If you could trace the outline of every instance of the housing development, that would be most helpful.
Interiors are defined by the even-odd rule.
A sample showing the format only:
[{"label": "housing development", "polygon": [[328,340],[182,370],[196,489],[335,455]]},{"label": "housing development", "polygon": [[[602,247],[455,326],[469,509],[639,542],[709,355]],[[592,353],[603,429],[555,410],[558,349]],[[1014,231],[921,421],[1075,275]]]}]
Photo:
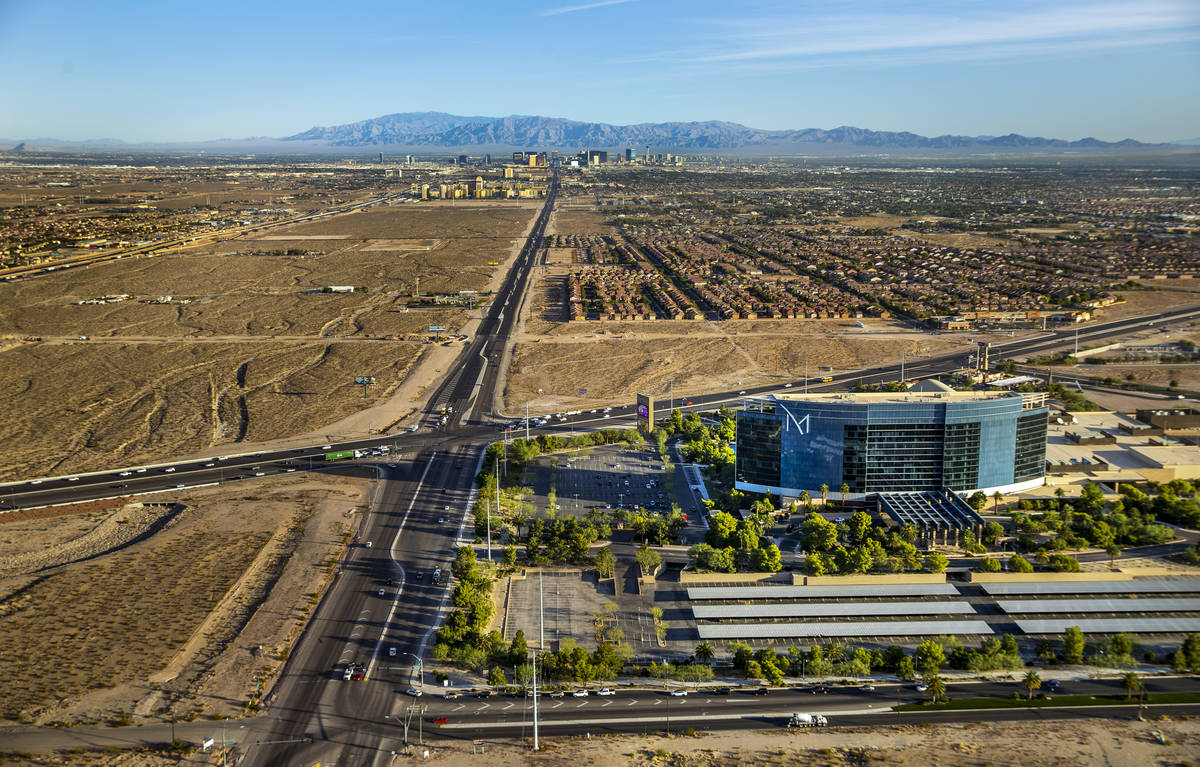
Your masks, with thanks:
[{"label": "housing development", "polygon": [[[665,764],[663,753],[738,737],[758,750],[748,762],[859,764],[869,760],[855,739],[887,749],[922,725],[1015,734],[1022,759],[1037,759],[1036,739],[1088,726],[1139,739],[1157,727],[1161,763],[1177,764],[1196,742],[1200,661],[1200,185],[1192,155],[944,157],[735,156],[668,146],[526,145],[269,155],[75,154],[29,147],[0,154],[0,362],[0,445],[0,680],[0,760],[21,764],[330,764],[575,762]],[[971,764],[930,748],[920,758]]]}]

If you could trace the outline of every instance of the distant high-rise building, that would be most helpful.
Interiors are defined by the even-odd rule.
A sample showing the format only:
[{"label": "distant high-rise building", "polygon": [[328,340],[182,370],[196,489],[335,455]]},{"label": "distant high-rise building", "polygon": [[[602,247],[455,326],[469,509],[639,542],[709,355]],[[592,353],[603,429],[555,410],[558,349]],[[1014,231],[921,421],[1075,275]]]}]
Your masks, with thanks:
[{"label": "distant high-rise building", "polygon": [[378,155],[378,160],[381,165],[384,161],[384,156],[382,152],[381,151]]},{"label": "distant high-rise building", "polygon": [[407,155],[406,156],[406,164],[410,164],[409,165],[413,164],[414,160],[413,155],[409,154]]},{"label": "distant high-rise building", "polygon": [[525,153],[522,151],[516,151],[518,152],[513,152],[512,156],[513,162],[518,163],[523,163],[525,160]]},{"label": "distant high-rise building", "polygon": [[468,156],[464,154],[460,154],[462,155],[458,155],[457,161],[459,165],[466,165],[468,161]]},{"label": "distant high-rise building", "polygon": [[633,152],[632,148],[627,148],[625,151],[625,162],[632,162],[634,158]]},{"label": "distant high-rise building", "polygon": [[491,163],[491,158],[490,154],[485,154],[485,158],[484,160],[485,164],[490,165]]}]

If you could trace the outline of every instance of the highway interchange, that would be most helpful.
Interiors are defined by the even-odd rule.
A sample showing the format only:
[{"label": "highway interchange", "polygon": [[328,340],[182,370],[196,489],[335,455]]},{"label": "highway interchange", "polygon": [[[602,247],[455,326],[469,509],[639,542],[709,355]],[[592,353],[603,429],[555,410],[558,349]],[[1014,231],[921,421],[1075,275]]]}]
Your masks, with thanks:
[{"label": "highway interchange", "polygon": [[[356,538],[267,701],[265,712],[236,730],[248,765],[303,764],[384,765],[403,742],[404,722],[413,703],[410,740],[417,741],[418,718],[427,735],[435,718],[447,717],[438,735],[468,738],[529,735],[528,700],[505,697],[445,699],[433,693],[414,698],[404,694],[421,672],[418,665],[449,598],[448,577],[435,585],[430,578],[435,567],[447,568],[474,495],[474,481],[483,447],[498,436],[494,406],[500,372],[557,190],[556,180],[522,250],[454,371],[436,388],[419,430],[301,448],[262,451],[0,485],[0,505],[13,509],[195,487],[292,471],[341,470],[346,464],[325,463],[325,452],[388,445],[393,452],[371,465],[380,473],[370,512],[362,517]],[[821,711],[853,718],[854,724],[895,723],[895,713],[872,713],[920,696],[912,689],[879,684],[875,690],[841,689],[824,694],[774,690],[763,696],[702,694],[673,699],[660,690],[621,691],[610,697],[543,699],[542,730],[548,733],[662,730],[669,709],[673,726],[715,728],[781,724],[791,711]],[[1091,344],[1153,325],[1200,316],[1200,306],[1090,326],[1078,332],[1079,342]],[[572,431],[630,423],[635,406],[628,404],[554,420],[538,430]],[[675,396],[683,409],[707,409],[754,395],[804,391],[805,381],[782,381],[773,385],[692,397]],[[857,383],[895,381],[902,366],[885,365],[808,380],[809,391],[842,390]],[[1075,330],[1049,332],[992,346],[993,360],[1059,348],[1074,341]],[[904,375],[909,379],[964,368],[971,350],[905,362]],[[951,692],[956,696],[1012,695],[1014,683],[989,683]],[[1070,694],[1114,694],[1115,681],[1071,681]],[[970,719],[1027,716],[1027,712],[948,712],[931,718]],[[1149,679],[1150,690],[1179,690],[1195,680]],[[365,681],[345,681],[342,674],[348,663],[365,664]],[[439,422],[442,408],[451,410],[445,425]]]}]

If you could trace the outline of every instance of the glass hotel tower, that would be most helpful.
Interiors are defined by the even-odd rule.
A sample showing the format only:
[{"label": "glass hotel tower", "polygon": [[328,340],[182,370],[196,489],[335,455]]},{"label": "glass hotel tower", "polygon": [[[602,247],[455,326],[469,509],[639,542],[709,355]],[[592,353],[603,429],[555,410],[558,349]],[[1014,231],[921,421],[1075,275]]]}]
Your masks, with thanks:
[{"label": "glass hotel tower", "polygon": [[737,414],[736,487],[743,491],[768,492],[794,498],[804,491],[817,498],[822,483],[835,495],[844,482],[853,495],[887,492],[950,490],[959,493],[1016,492],[1043,484],[1048,411],[1044,394],[1024,395],[1012,392],[908,392],[893,393],[785,395],[756,399]]}]

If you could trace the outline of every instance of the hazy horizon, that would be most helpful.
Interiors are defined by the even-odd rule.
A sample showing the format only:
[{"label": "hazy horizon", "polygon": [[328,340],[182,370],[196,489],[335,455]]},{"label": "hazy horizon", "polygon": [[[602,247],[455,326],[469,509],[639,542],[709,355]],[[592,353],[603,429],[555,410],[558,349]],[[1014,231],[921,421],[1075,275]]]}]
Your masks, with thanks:
[{"label": "hazy horizon", "polygon": [[495,6],[459,2],[406,7],[370,0],[336,10],[315,2],[244,4],[216,0],[202,8],[125,1],[98,5],[71,0],[54,4],[12,0],[0,6],[0,59],[14,108],[0,118],[0,136],[15,139],[53,138],[72,141],[112,138],[138,144],[288,136],[311,128],[355,122],[398,112],[440,111],[461,115],[536,115],[615,124],[724,120],[762,129],[832,128],[843,125],[932,136],[1018,134],[1051,138],[1166,142],[1196,138],[1200,117],[1200,4],[1178,0],[1154,0],[1136,5],[1079,0],[1049,7],[1024,0],[999,8],[986,2],[933,0],[904,7],[875,0],[855,4],[752,1],[735,9],[711,0],[521,1]]}]

